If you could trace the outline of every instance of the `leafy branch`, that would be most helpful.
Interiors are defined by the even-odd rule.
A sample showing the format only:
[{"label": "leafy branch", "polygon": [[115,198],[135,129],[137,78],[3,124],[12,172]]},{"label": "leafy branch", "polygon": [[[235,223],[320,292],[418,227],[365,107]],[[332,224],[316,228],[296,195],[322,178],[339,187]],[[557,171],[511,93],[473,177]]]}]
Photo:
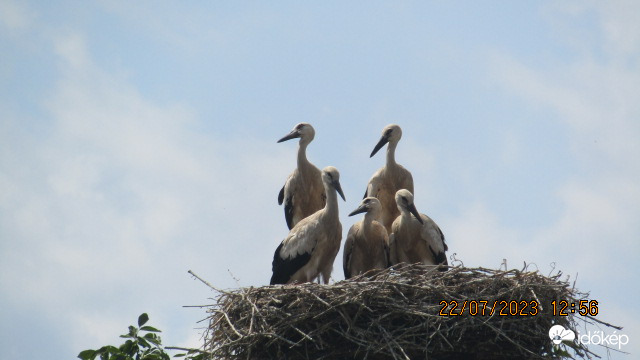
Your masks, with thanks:
[{"label": "leafy branch", "polygon": [[[166,352],[159,335],[161,331],[154,327],[145,325],[149,321],[149,317],[145,312],[138,317],[138,326],[129,325],[127,334],[120,335],[121,338],[128,339],[118,347],[107,345],[96,350],[88,349],[79,353],[78,358],[82,360],[94,360],[98,358],[101,360],[170,360],[171,358]],[[175,355],[176,358],[183,357],[187,360],[205,360],[209,354],[197,349],[175,348],[167,348],[170,349],[180,349],[188,352]]]}]

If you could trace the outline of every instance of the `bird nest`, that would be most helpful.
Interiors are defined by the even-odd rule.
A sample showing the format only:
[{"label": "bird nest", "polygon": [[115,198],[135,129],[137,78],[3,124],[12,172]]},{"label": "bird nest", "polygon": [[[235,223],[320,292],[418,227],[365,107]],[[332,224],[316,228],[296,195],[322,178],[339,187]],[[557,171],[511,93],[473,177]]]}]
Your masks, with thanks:
[{"label": "bird nest", "polygon": [[[216,304],[207,306],[209,325],[205,332],[205,350],[214,359],[419,359],[481,359],[548,358],[563,354],[567,347],[555,347],[549,337],[549,329],[556,324],[575,331],[579,321],[602,322],[586,316],[553,316],[552,301],[564,300],[577,303],[588,295],[579,292],[558,274],[546,277],[537,271],[454,267],[445,272],[429,267],[415,264],[378,271],[329,285],[310,283],[296,285],[252,287],[228,291],[217,290]],[[568,344],[576,357],[590,357],[591,351],[574,341]]]}]

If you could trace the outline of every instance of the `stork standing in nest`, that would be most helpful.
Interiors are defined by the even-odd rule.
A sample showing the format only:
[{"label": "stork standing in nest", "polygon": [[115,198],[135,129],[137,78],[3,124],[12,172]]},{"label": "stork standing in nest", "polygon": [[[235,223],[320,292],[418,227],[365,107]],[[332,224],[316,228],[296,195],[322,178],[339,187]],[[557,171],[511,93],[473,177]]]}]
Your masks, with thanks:
[{"label": "stork standing in nest", "polygon": [[398,143],[402,136],[402,130],[398,125],[392,124],[384,128],[380,139],[369,157],[373,157],[384,145],[388,143],[386,155],[386,162],[385,166],[379,169],[371,178],[368,184],[364,197],[374,197],[378,198],[382,206],[381,219],[388,232],[391,233],[391,226],[394,220],[398,217],[399,213],[395,200],[395,195],[398,190],[402,189],[406,189],[413,193],[414,189],[412,174],[406,169],[395,161],[395,151]]},{"label": "stork standing in nest", "polygon": [[306,159],[306,149],[310,142],[314,139],[315,131],[313,127],[307,123],[298,123],[290,133],[278,140],[278,143],[300,137],[297,158],[297,167],[288,177],[278,196],[278,202],[281,206],[284,202],[284,210],[286,222],[289,229],[291,229],[301,220],[321,209],[325,206],[326,201],[325,190],[322,183],[320,170]]},{"label": "stork standing in nest", "polygon": [[419,214],[414,204],[414,198],[411,192],[405,189],[402,189],[396,192],[395,198],[400,214],[393,223],[390,239],[391,260],[392,264],[405,263],[421,263],[427,265],[448,265],[447,259],[445,253],[448,249],[444,236],[441,230],[438,226],[431,218],[424,214]]},{"label": "stork standing in nest", "polygon": [[339,218],[337,193],[345,200],[339,180],[339,172],[335,167],[329,166],[322,170],[321,177],[327,197],[326,205],[321,209],[297,223],[278,247],[275,252],[272,264],[272,275],[270,284],[280,284],[310,282],[319,277],[327,284],[333,268],[333,263],[340,247],[342,228]]},{"label": "stork standing in nest", "polygon": [[356,223],[349,230],[344,247],[343,256],[343,265],[345,280],[373,269],[384,269],[390,266],[389,239],[386,229],[379,221],[381,206],[379,200],[374,197],[366,197],[361,203],[358,208],[348,215],[351,216],[361,213],[365,213],[364,219]]}]

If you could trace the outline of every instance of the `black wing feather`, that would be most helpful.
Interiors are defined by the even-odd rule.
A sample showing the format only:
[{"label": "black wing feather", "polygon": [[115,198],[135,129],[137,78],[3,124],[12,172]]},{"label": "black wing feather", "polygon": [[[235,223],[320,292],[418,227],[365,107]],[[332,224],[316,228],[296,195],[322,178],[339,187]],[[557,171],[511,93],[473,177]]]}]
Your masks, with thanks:
[{"label": "black wing feather", "polygon": [[345,279],[347,279],[351,278],[351,274],[350,274],[349,270],[346,265],[343,265],[344,275]]},{"label": "black wing feather", "polygon": [[278,204],[281,205],[282,205],[284,198],[284,196],[285,186],[283,186],[279,193],[278,198]]},{"label": "black wing feather", "polygon": [[346,248],[342,251],[348,251],[348,253],[347,258],[345,262],[343,262],[343,267],[344,275],[345,279],[348,279],[352,277],[352,276],[348,268],[348,266],[351,260],[353,244],[350,245],[352,245],[350,249],[346,249]]},{"label": "black wing feather", "polygon": [[390,251],[390,245],[385,242],[383,242],[384,251],[385,255],[386,263],[387,263],[386,267],[388,268],[392,266],[392,264],[390,256],[391,256]]},{"label": "black wing feather", "polygon": [[[448,266],[448,261],[445,253],[447,250],[448,252],[448,247],[445,241],[445,238],[443,233],[440,228],[436,225],[436,228],[440,236],[442,242],[444,246],[444,252],[441,252],[437,254],[433,250],[430,245],[429,248],[433,255],[436,263],[439,264]],[[443,267],[438,270],[442,271],[447,271],[447,268]]]},{"label": "black wing feather", "polygon": [[286,284],[297,271],[310,261],[312,252],[300,254],[292,258],[284,259],[280,256],[280,252],[283,246],[282,242],[276,250],[274,254],[274,258],[272,264],[272,276],[270,282],[271,285],[278,284]]},{"label": "black wing feather", "polygon": [[287,225],[290,231],[294,226],[293,221],[293,212],[292,197],[288,197],[284,203],[284,212]]},{"label": "black wing feather", "polygon": [[447,251],[448,251],[448,247],[445,241],[445,237],[443,233],[440,228],[436,225],[436,227],[440,235],[442,242],[444,246],[444,250]]},{"label": "black wing feather", "polygon": [[448,265],[448,262],[445,253],[443,252],[436,253],[431,247],[430,245],[429,248],[434,257],[435,261],[437,264],[441,264]]}]

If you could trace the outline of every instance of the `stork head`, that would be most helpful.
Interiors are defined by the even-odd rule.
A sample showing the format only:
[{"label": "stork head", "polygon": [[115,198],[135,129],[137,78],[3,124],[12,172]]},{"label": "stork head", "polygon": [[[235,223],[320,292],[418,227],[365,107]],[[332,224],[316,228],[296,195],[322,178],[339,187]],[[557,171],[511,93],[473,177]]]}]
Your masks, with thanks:
[{"label": "stork head", "polygon": [[322,179],[325,184],[329,185],[329,187],[334,188],[346,202],[346,200],[340,184],[339,179],[340,175],[337,169],[332,166],[328,166],[322,170]]},{"label": "stork head", "polygon": [[308,123],[298,123],[291,131],[291,132],[286,135],[279,140],[278,139],[278,143],[286,141],[292,139],[297,138],[301,138],[301,142],[304,141],[308,143],[312,141],[315,135],[315,131],[313,127]]},{"label": "stork head", "polygon": [[401,189],[396,192],[395,198],[397,205],[398,209],[403,213],[409,213],[413,214],[416,219],[423,225],[423,221],[415,206],[413,194],[409,191],[405,189]]},{"label": "stork head", "polygon": [[358,208],[357,208],[348,215],[351,216],[361,213],[379,213],[381,210],[381,205],[378,199],[374,197],[365,197],[361,202]]},{"label": "stork head", "polygon": [[394,144],[398,142],[402,136],[402,131],[399,125],[394,124],[390,124],[385,127],[382,132],[382,135],[379,141],[374,148],[370,156],[373,157],[385,144],[390,143]]}]

